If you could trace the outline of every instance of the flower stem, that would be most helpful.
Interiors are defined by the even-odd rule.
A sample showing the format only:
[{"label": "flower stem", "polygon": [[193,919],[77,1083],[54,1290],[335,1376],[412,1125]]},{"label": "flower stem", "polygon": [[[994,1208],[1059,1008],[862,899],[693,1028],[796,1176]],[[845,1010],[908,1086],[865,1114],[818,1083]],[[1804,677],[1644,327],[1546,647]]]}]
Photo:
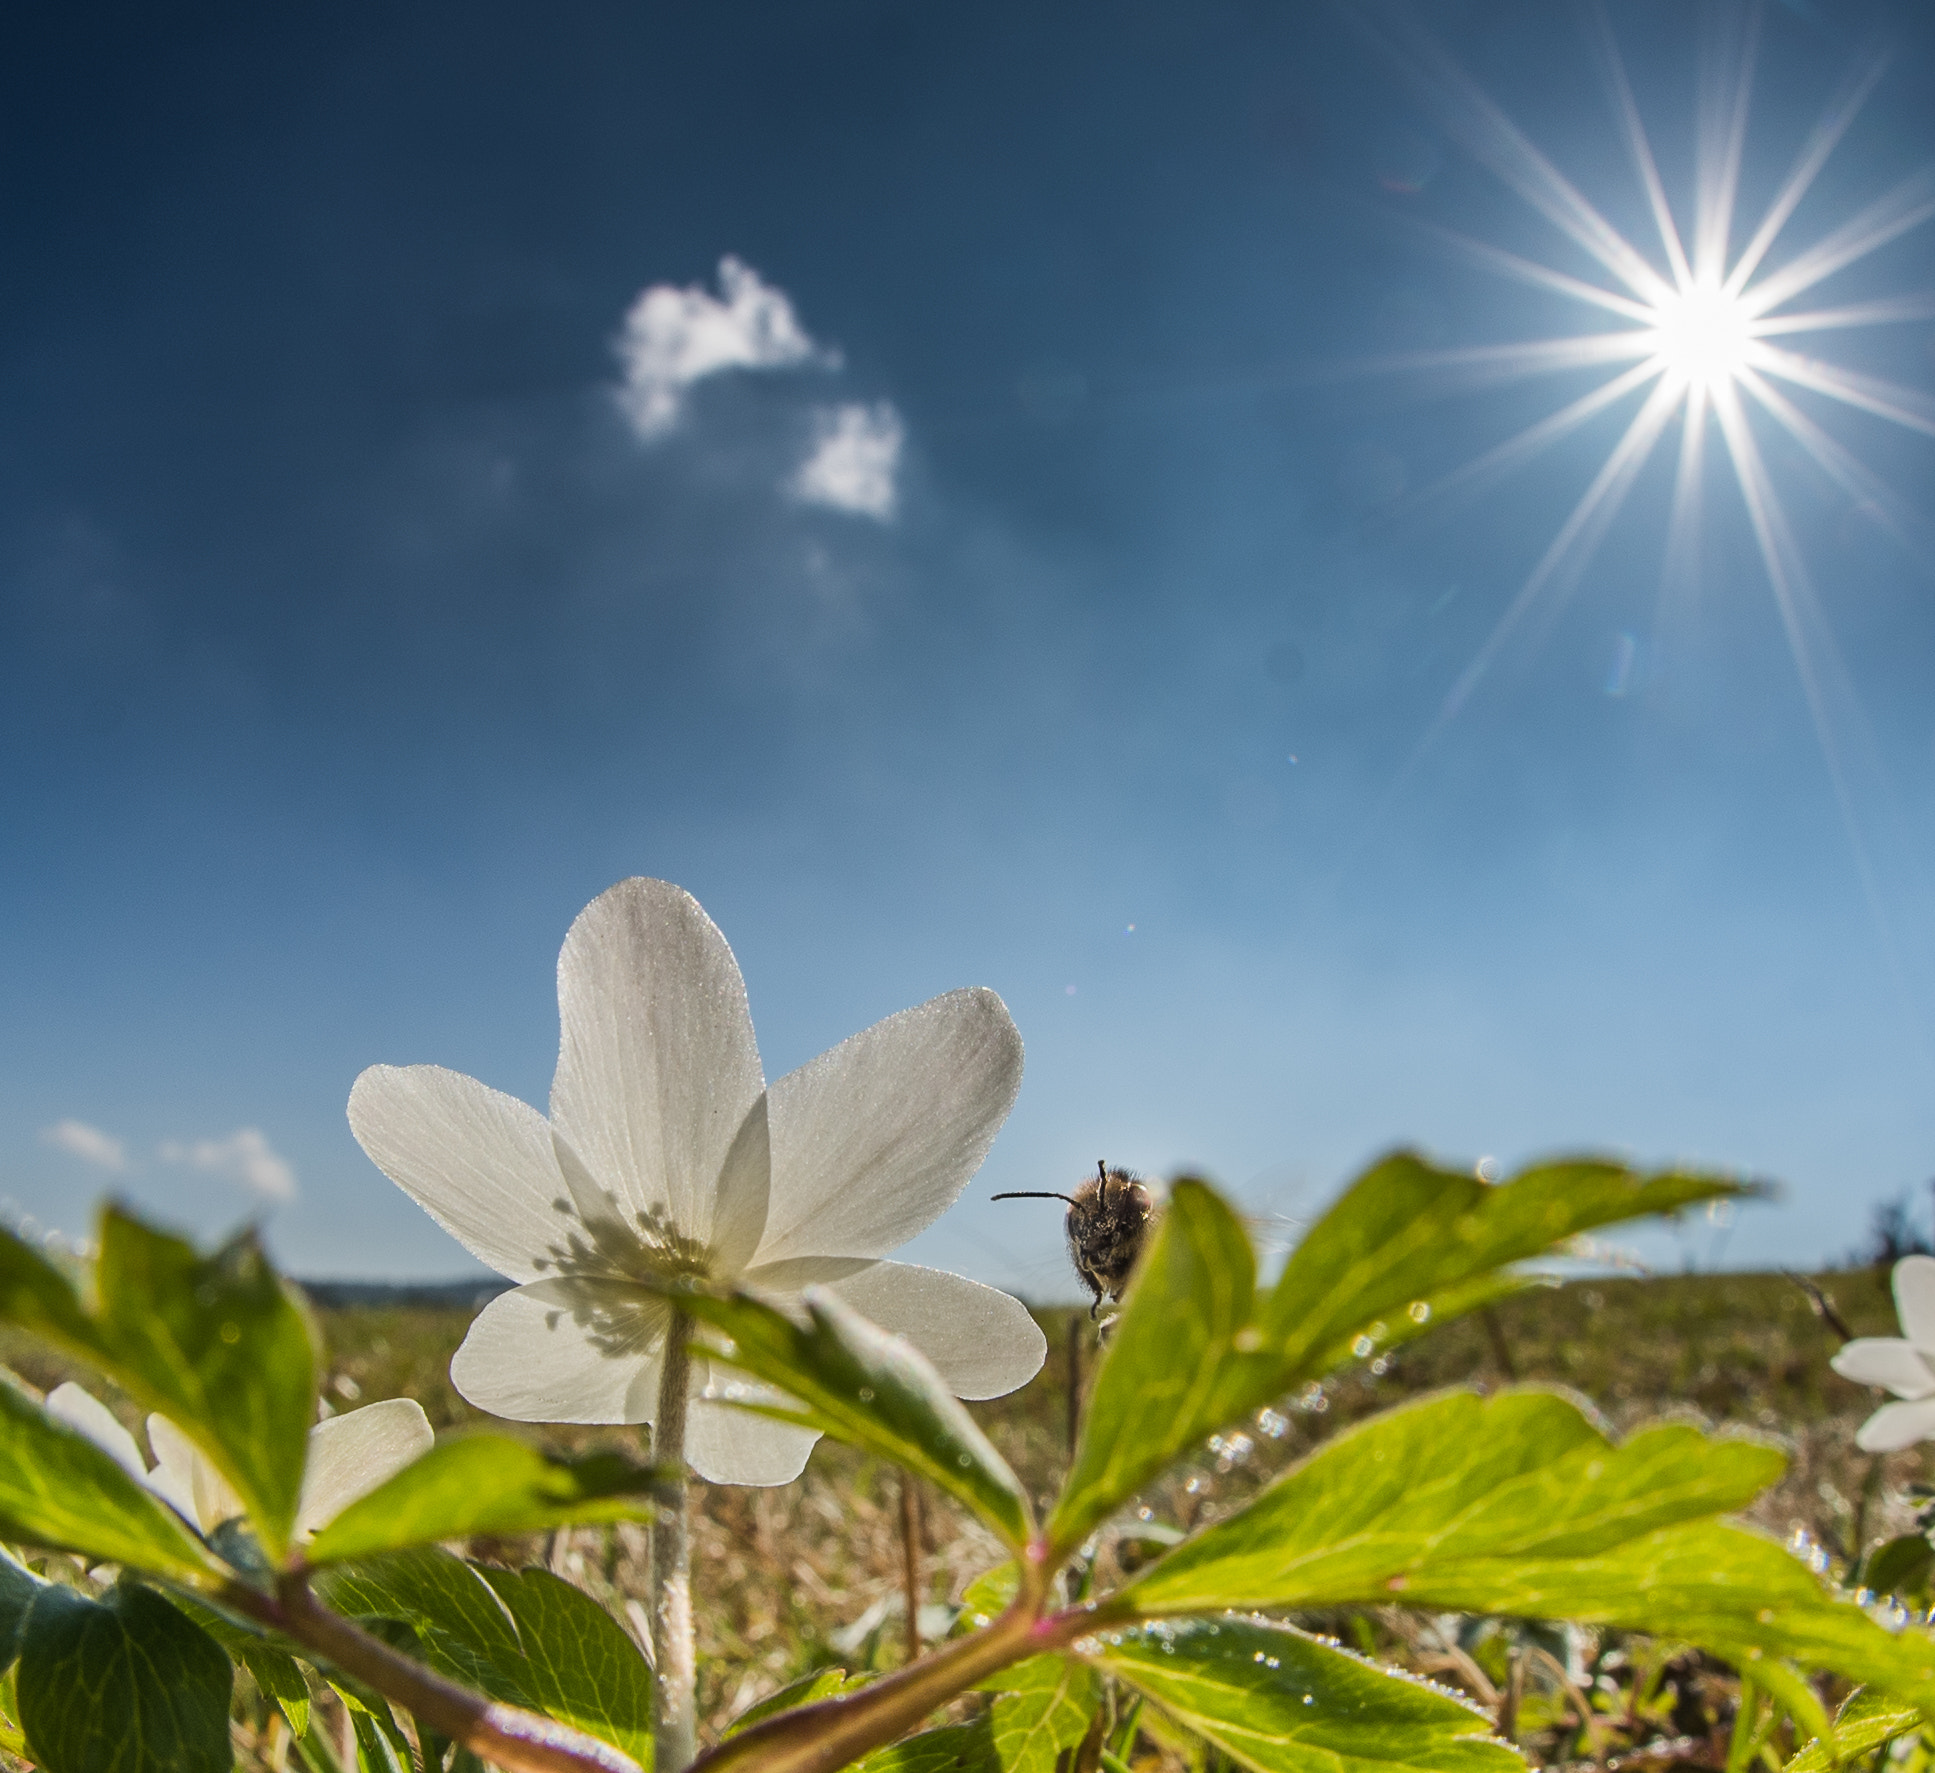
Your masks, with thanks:
[{"label": "flower stem", "polygon": [[434,1673],[324,1606],[309,1589],[304,1573],[291,1571],[279,1580],[274,1596],[239,1581],[227,1584],[218,1595],[223,1604],[298,1643],[309,1653],[403,1706],[423,1723],[493,1765],[517,1773],[637,1773],[636,1763],[617,1749],[571,1727],[509,1705],[493,1702]]},{"label": "flower stem", "polygon": [[688,1480],[685,1471],[685,1434],[690,1375],[689,1318],[674,1309],[664,1349],[653,1437],[653,1461],[665,1474],[655,1491],[657,1510],[651,1532],[652,1562],[651,1618],[656,1679],[655,1773],[683,1773],[696,1757],[695,1650],[690,1575]]}]

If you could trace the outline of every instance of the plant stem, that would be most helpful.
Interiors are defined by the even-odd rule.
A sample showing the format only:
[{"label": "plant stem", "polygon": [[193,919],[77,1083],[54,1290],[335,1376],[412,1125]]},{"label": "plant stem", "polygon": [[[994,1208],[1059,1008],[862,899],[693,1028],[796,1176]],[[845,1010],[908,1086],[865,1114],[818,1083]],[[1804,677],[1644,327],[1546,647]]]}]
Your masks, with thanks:
[{"label": "plant stem", "polygon": [[635,1763],[619,1750],[578,1730],[524,1710],[490,1700],[437,1675],[325,1607],[312,1593],[302,1572],[281,1577],[274,1597],[240,1582],[227,1583],[217,1598],[226,1606],[294,1640],[318,1658],[409,1710],[423,1723],[508,1773],[640,1773]]},{"label": "plant stem", "polygon": [[910,1473],[902,1472],[900,1476],[900,1524],[902,1544],[902,1571],[907,1623],[907,1660],[911,1663],[920,1657],[922,1647],[919,1619],[922,1587],[920,1577],[920,1513],[917,1481]]},{"label": "plant stem", "polygon": [[653,1461],[664,1474],[654,1492],[657,1509],[651,1531],[652,1571],[651,1618],[654,1646],[656,1707],[654,1773],[683,1773],[696,1757],[696,1664],[690,1576],[689,1487],[685,1471],[685,1434],[690,1375],[690,1320],[675,1308],[667,1333],[653,1433]]}]

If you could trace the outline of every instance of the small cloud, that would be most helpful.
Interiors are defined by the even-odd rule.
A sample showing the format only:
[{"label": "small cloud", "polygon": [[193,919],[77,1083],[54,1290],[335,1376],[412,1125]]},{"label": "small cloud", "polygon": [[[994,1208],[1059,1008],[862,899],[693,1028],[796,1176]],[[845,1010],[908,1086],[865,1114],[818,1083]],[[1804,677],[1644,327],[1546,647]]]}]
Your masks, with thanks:
[{"label": "small cloud", "polygon": [[816,443],[812,453],[789,482],[788,489],[797,500],[889,522],[897,508],[897,471],[905,434],[903,422],[891,402],[881,401],[871,406],[855,404],[820,410],[816,417]]},{"label": "small cloud", "polygon": [[720,261],[718,298],[701,286],[652,285],[643,291],[628,312],[616,347],[625,373],[617,399],[641,440],[657,440],[673,430],[683,414],[686,391],[700,379],[730,369],[771,369],[814,361],[835,368],[839,354],[818,347],[799,323],[787,293],[764,282],[755,270],[729,254]]},{"label": "small cloud", "polygon": [[111,1173],[125,1173],[129,1167],[124,1142],[105,1131],[75,1119],[64,1119],[40,1130],[39,1137],[42,1143],[68,1153]]},{"label": "small cloud", "polygon": [[166,1142],[159,1151],[165,1162],[183,1164],[233,1181],[264,1201],[289,1202],[297,1196],[297,1180],[293,1168],[270,1145],[258,1128],[241,1128],[225,1139],[204,1139],[192,1143]]}]

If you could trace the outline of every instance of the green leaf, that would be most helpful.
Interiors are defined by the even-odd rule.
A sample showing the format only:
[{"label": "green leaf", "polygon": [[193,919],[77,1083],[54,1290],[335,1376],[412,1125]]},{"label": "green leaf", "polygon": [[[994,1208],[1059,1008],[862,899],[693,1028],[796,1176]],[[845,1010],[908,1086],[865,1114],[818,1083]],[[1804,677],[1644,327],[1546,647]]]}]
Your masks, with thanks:
[{"label": "green leaf", "polygon": [[1032,1511],[1024,1488],[926,1358],[906,1340],[879,1329],[831,1293],[810,1287],[802,1297],[808,1321],[803,1325],[749,1295],[683,1295],[677,1303],[730,1339],[714,1348],[719,1359],[789,1393],[798,1407],[747,1403],[759,1413],[827,1433],[924,1476],[975,1513],[1010,1546],[1019,1550],[1032,1533]]},{"label": "green leaf", "polygon": [[1206,1186],[1187,1179],[1177,1182],[1144,1256],[1093,1386],[1072,1470],[1046,1531],[1052,1545],[1063,1550],[1078,1543],[1110,1509],[1230,1417],[1224,1402],[1234,1376],[1257,1370],[1261,1364],[1251,1329],[1256,1260],[1237,1216]]},{"label": "green leaf", "polygon": [[1389,1773],[1400,1768],[1445,1773],[1523,1773],[1524,1761],[1517,1751],[1491,1735],[1489,1720],[1446,1690],[1397,1675],[1292,1629],[1258,1620],[1221,1618],[1160,1624],[1103,1636],[1089,1653],[1098,1667],[1147,1695],[1179,1722],[1260,1773]]},{"label": "green leaf", "polygon": [[214,1641],[159,1595],[132,1584],[120,1584],[99,1602],[50,1583],[36,1595],[24,1631],[17,1681],[21,1720],[34,1759],[49,1773],[218,1773],[232,1764],[227,1717],[233,1676],[228,1657]]},{"label": "green leaf", "polygon": [[1297,1377],[1329,1350],[1350,1344],[1380,1317],[1394,1316],[1500,1267],[1539,1256],[1579,1234],[1608,1224],[1677,1211],[1699,1202],[1762,1192],[1728,1178],[1680,1171],[1645,1176],[1603,1160],[1574,1160],[1536,1166],[1499,1185],[1433,1166],[1413,1153],[1398,1152],[1378,1162],[1349,1188],[1293,1252],[1260,1317],[1264,1338]]},{"label": "green leaf", "polygon": [[1018,1564],[1011,1560],[983,1573],[971,1581],[964,1591],[955,1626],[956,1636],[985,1627],[1010,1606],[1019,1590],[1020,1572]]},{"label": "green leaf", "polygon": [[1379,1604],[1468,1566],[1592,1555],[1670,1523],[1737,1510],[1779,1477],[1786,1461],[1777,1450],[1745,1439],[1711,1438],[1684,1424],[1640,1430],[1617,1449],[1576,1405],[1556,1393],[1517,1389],[1486,1398],[1459,1391],[1392,1410],[1336,1437],[1241,1510],[1198,1535],[1141,1574],[1126,1590],[1140,1609],[1167,1614],[1262,1606],[1315,1606],[1370,1595]]},{"label": "green leaf", "polygon": [[311,1695],[301,1667],[292,1656],[264,1642],[242,1644],[234,1652],[248,1670],[262,1693],[277,1704],[294,1735],[301,1737],[308,1733],[311,1715]]},{"label": "green leaf", "polygon": [[185,1241],[151,1228],[112,1206],[102,1215],[96,1276],[101,1331],[115,1358],[114,1375],[124,1386],[151,1401],[206,1453],[243,1498],[266,1551],[278,1559],[286,1548],[299,1497],[316,1397],[316,1341],[307,1314],[270,1265],[252,1230],[204,1257]]},{"label": "green leaf", "polygon": [[984,1715],[967,1723],[944,1726],[913,1735],[867,1756],[855,1764],[855,1773],[993,1773],[1001,1766],[994,1744],[990,1715]]},{"label": "green leaf", "polygon": [[0,1675],[12,1666],[18,1654],[26,1621],[37,1594],[46,1584],[0,1548]]},{"label": "green leaf", "polygon": [[533,1702],[519,1678],[523,1657],[517,1631],[507,1608],[476,1568],[437,1548],[417,1548],[356,1564],[334,1565],[318,1573],[313,1587],[328,1607],[364,1623],[383,1620],[401,1621],[417,1634],[419,1655],[440,1672],[506,1703],[530,1706]]},{"label": "green leaf", "polygon": [[42,1254],[12,1232],[0,1228],[0,1319],[103,1366],[111,1364],[111,1355],[71,1280]]},{"label": "green leaf", "polygon": [[1862,1688],[1849,1695],[1834,1720],[1832,1742],[1823,1735],[1807,1743],[1787,1762],[1783,1773],[1833,1773],[1833,1768],[1874,1751],[1896,1737],[1920,1730],[1923,1720],[1919,1708],[1883,1692]]},{"label": "green leaf", "polygon": [[863,1676],[849,1683],[845,1669],[820,1669],[800,1678],[751,1706],[732,1720],[721,1735],[727,1739],[773,1715],[840,1695],[846,1691],[866,1684],[870,1677]]},{"label": "green leaf", "polygon": [[1143,1615],[1201,1613],[1231,1607],[1308,1608],[1392,1603],[1428,1609],[1575,1621],[1667,1636],[1712,1650],[1743,1666],[1782,1657],[1887,1686],[1935,1706],[1935,1644],[1919,1634],[1891,1637],[1856,1607],[1832,1597],[1802,1565],[1770,1540],[1710,1518],[1741,1507],[1782,1469],[1774,1450],[1677,1426],[1644,1429],[1616,1449],[1576,1407],[1551,1393],[1508,1392],[1486,1400],[1460,1392],[1389,1413],[1340,1436],[1239,1512],[1197,1536],[1125,1587],[1120,1601]]},{"label": "green leaf", "polygon": [[1927,1588],[1931,1567],[1935,1562],[1935,1548],[1923,1534],[1913,1533],[1888,1541],[1871,1552],[1862,1568],[1861,1584],[1881,1594],[1916,1595]]},{"label": "green leaf", "polygon": [[0,1535],[22,1542],[190,1580],[221,1569],[177,1515],[95,1443],[56,1419],[4,1381],[0,1381]]},{"label": "green leaf", "polygon": [[579,1727],[626,1751],[644,1769],[651,1769],[653,1754],[653,1686],[651,1669],[636,1644],[602,1606],[568,1582],[544,1569],[509,1570],[490,1568],[479,1573],[509,1611],[523,1650],[518,1680],[532,1703],[550,1717]]},{"label": "green leaf", "polygon": [[393,1740],[380,1719],[367,1710],[351,1707],[349,1714],[354,1734],[358,1773],[412,1773],[412,1763],[406,1747]]},{"label": "green leaf", "polygon": [[1001,1687],[989,1714],[994,1751],[1005,1773],[1055,1773],[1058,1756],[1082,1741],[1097,1713],[1102,1694],[1101,1684],[1091,1667],[1072,1657],[1043,1655],[1012,1666],[988,1684]]},{"label": "green leaf", "polygon": [[312,1565],[367,1557],[408,1547],[481,1534],[508,1535],[549,1530],[562,1525],[645,1518],[652,1511],[644,1495],[657,1474],[614,1453],[598,1453],[575,1461],[554,1457],[509,1437],[479,1434],[443,1442],[338,1515],[304,1550],[304,1560]]}]

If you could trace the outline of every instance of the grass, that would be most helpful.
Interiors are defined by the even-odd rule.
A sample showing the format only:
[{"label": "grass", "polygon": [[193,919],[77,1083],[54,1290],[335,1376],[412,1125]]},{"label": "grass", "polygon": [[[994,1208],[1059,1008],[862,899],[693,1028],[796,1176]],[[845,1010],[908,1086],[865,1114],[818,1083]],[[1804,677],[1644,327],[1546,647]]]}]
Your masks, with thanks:
[{"label": "grass", "polygon": [[[1919,1451],[1872,1460],[1854,1450],[1852,1434],[1875,1400],[1827,1367],[1839,1339],[1816,1317],[1799,1283],[1778,1274],[1592,1279],[1516,1297],[1491,1315],[1448,1324],[1388,1359],[1315,1386],[1166,1476],[1099,1546],[1104,1574],[1133,1564],[1141,1518],[1189,1529],[1232,1508],[1344,1425],[1409,1397],[1457,1384],[1560,1383],[1595,1405],[1616,1432],[1667,1415],[1774,1436],[1791,1451],[1788,1476],[1755,1507],[1755,1520],[1778,1535],[1806,1527],[1842,1561],[1911,1523],[1904,1486],[1924,1470]],[[823,1441],[799,1482],[772,1490],[698,1487],[694,1555],[701,1628],[701,1718],[711,1733],[748,1705],[814,1666],[892,1667],[905,1657],[900,1478],[889,1467]],[[1711,1664],[1542,1628],[1422,1620],[1395,1611],[1335,1625],[1367,1650],[1457,1684],[1503,1718],[1538,1761],[1630,1755],[1650,1744],[1673,1758],[1723,1766],[1735,1684]],[[398,1394],[418,1398],[439,1430],[485,1420],[453,1391],[447,1366],[470,1321],[466,1310],[364,1306],[319,1312],[328,1355],[325,1395],[338,1410]],[[1090,1363],[1095,1349],[1085,1313],[1042,1311],[1051,1358],[1031,1386],[973,1410],[1023,1480],[1046,1502],[1066,1461],[1071,1324]],[[500,1549],[525,1561],[541,1560],[598,1596],[642,1635],[648,1570],[644,1530],[624,1527]],[[923,1601],[940,1610],[1003,1555],[988,1534],[931,1493],[918,1500]],[[1820,1277],[1855,1333],[1895,1333],[1885,1270]],[[638,1430],[560,1429],[528,1432],[558,1447],[614,1445],[641,1452]],[[0,1338],[0,1357],[42,1388],[70,1374],[37,1350]],[[245,1757],[273,1759],[273,1737],[242,1731]],[[1177,1758],[1145,1739],[1144,1754]]]}]

